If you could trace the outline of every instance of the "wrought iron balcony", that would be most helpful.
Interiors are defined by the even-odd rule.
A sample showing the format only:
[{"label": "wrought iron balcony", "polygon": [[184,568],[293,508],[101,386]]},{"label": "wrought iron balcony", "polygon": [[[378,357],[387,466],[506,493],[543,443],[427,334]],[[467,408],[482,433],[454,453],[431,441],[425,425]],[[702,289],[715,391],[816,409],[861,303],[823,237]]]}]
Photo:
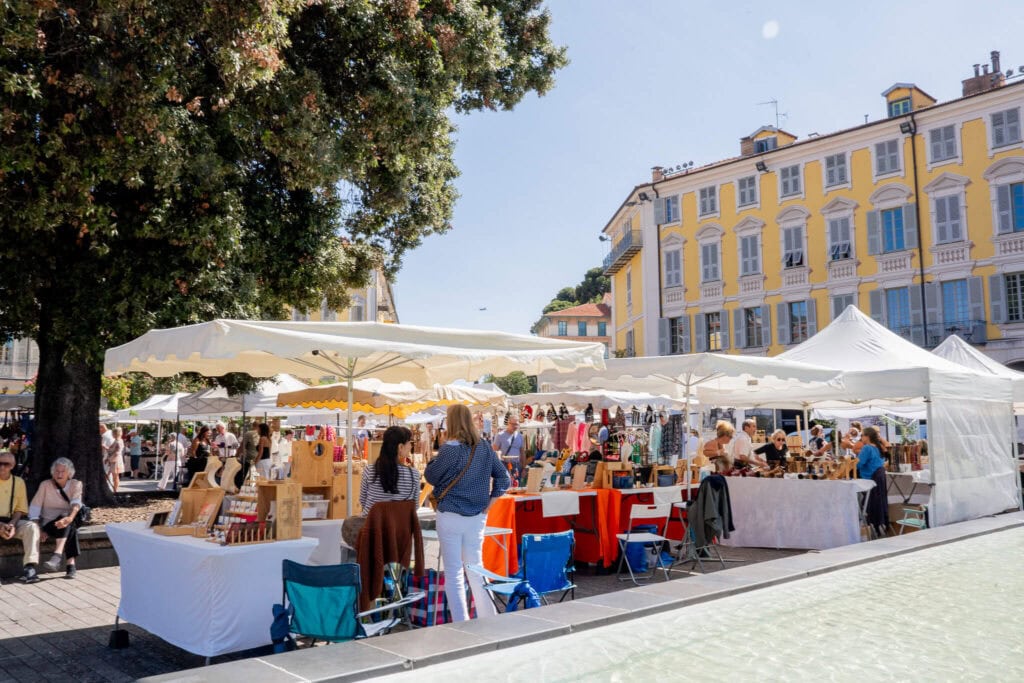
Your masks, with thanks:
[{"label": "wrought iron balcony", "polygon": [[955,334],[960,336],[964,341],[973,344],[982,344],[987,342],[986,321],[982,320],[965,320],[959,321],[928,323],[927,344],[923,344],[921,325],[892,327],[888,328],[903,338],[926,348],[934,348],[947,338]]},{"label": "wrought iron balcony", "polygon": [[610,275],[615,273],[622,269],[630,257],[639,252],[642,246],[642,236],[640,230],[632,230],[625,233],[622,238],[615,243],[607,257],[604,259],[603,266],[605,274]]}]

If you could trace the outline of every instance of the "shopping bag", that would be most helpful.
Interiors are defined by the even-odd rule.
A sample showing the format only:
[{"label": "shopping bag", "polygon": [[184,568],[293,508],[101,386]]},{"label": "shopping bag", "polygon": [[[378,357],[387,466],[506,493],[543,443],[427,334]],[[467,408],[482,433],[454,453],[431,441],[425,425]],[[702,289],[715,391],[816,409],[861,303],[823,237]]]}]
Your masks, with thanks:
[{"label": "shopping bag", "polygon": [[[424,627],[449,623],[453,620],[445,592],[445,574],[434,569],[427,569],[422,576],[418,577],[410,572],[406,580],[407,591],[421,591],[426,594],[424,599],[417,602],[409,607],[409,618],[414,627]],[[467,601],[470,617],[475,619],[476,613],[475,604],[467,581],[466,585]]]}]

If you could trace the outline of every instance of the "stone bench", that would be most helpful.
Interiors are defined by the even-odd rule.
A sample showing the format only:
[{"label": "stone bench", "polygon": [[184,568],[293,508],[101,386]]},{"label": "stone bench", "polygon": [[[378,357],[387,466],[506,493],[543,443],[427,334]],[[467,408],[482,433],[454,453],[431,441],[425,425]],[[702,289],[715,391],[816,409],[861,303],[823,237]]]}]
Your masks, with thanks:
[{"label": "stone bench", "polygon": [[[102,525],[90,525],[79,529],[79,542],[81,553],[76,562],[78,569],[87,569],[103,567],[118,566],[118,560]],[[0,578],[5,580],[21,576],[23,569],[23,551],[21,541],[16,539],[0,540]],[[54,551],[54,541],[52,539],[40,544],[40,562],[45,561]]]}]

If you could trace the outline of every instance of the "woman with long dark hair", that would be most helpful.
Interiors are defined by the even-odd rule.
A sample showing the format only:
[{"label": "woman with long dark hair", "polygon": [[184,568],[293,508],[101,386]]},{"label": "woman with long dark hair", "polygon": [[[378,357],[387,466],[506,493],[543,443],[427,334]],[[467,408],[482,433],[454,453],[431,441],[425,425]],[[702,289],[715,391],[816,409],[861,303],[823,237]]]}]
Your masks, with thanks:
[{"label": "woman with long dark hair", "polygon": [[189,482],[197,472],[201,472],[206,470],[208,459],[211,453],[210,428],[204,425],[200,429],[192,443],[189,452],[189,457],[186,463],[186,469],[188,473]]},{"label": "woman with long dark hair", "polygon": [[346,544],[355,549],[359,533],[365,523],[371,509],[378,502],[417,500],[420,489],[420,471],[406,465],[412,451],[412,431],[403,426],[392,426],[385,430],[379,456],[376,462],[364,469],[361,481],[359,499],[362,510],[360,516],[346,518],[342,528],[342,537]]},{"label": "woman with long dark hair", "polygon": [[868,523],[873,526],[877,534],[886,537],[889,524],[886,475],[882,455],[883,444],[877,428],[873,426],[863,428],[862,437],[863,445],[858,455],[857,471],[860,478],[873,480],[876,485],[869,493],[867,512]]}]

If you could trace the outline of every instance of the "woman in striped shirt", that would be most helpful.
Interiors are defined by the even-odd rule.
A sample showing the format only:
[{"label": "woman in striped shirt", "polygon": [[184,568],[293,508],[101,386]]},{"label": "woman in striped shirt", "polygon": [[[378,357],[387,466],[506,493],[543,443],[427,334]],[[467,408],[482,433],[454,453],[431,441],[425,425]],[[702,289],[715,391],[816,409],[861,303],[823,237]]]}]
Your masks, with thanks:
[{"label": "woman in striped shirt", "polygon": [[403,426],[391,426],[384,433],[380,454],[375,464],[366,467],[363,472],[360,488],[359,500],[362,510],[360,516],[346,519],[342,528],[343,541],[354,549],[360,532],[373,506],[379,502],[418,500],[421,476],[418,470],[404,464],[409,461],[412,450],[412,431]]}]

